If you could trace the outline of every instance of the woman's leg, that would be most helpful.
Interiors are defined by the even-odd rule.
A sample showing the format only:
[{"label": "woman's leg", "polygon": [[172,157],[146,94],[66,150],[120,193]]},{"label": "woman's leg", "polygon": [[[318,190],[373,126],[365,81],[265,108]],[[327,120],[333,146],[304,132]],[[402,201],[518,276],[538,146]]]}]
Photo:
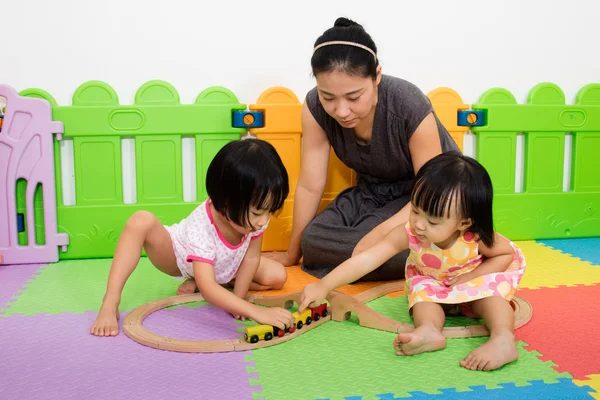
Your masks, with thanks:
[{"label": "woman's leg", "polygon": [[127,280],[136,267],[141,256],[142,249],[145,249],[149,259],[155,267],[167,274],[174,276],[180,276],[181,274],[178,268],[170,236],[167,230],[153,214],[143,211],[138,211],[128,220],[118,241],[110,271],[106,291],[98,317],[90,329],[90,333],[99,336],[116,336],[118,332],[118,309],[123,288]]},{"label": "woman's leg", "polygon": [[[303,233],[301,242],[303,255],[302,270],[318,278],[322,278],[343,262],[352,256],[355,247],[360,240],[374,228],[398,212],[408,200],[404,198],[389,202],[379,207],[370,199],[364,197],[359,188],[355,187],[343,192],[326,208],[311,221]],[[383,281],[400,279],[404,278],[405,263],[409,251],[405,251],[393,257],[374,271],[362,277],[359,281]]]}]

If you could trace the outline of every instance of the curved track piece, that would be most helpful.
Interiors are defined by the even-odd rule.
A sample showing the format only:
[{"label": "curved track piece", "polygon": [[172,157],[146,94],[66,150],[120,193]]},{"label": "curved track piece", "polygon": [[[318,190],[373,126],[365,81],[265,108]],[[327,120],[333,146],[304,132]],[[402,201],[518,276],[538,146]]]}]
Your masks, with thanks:
[{"label": "curved track piece", "polygon": [[[150,347],[166,350],[181,352],[201,352],[206,353],[240,351],[272,346],[292,339],[300,334],[310,330],[331,319],[335,321],[346,321],[354,312],[358,318],[361,326],[397,333],[411,332],[415,327],[411,324],[405,324],[382,315],[369,308],[365,303],[390,293],[404,290],[404,281],[386,283],[368,290],[353,297],[337,291],[332,291],[327,298],[330,304],[329,315],[281,338],[275,338],[269,341],[261,341],[251,344],[241,339],[227,340],[186,340],[171,338],[155,334],[147,330],[142,323],[147,316],[156,311],[174,305],[200,301],[204,300],[200,294],[195,294],[175,296],[147,303],[135,309],[128,314],[123,323],[123,329],[127,336],[137,342]],[[279,296],[267,296],[252,294],[246,298],[250,302],[261,306],[291,308],[294,302],[299,304],[301,291]],[[450,327],[444,328],[443,333],[446,338],[454,338],[485,336],[489,335],[488,329],[483,325],[475,325],[460,327]],[[515,295],[511,303],[515,311],[515,330],[529,322],[532,316],[532,307],[528,301]]]},{"label": "curved track piece", "polygon": [[[363,304],[393,292],[402,291],[404,288],[404,281],[397,281],[388,283],[365,291],[353,297],[348,296],[335,291],[330,294],[327,299],[330,303],[332,307],[332,319],[336,321],[343,321],[348,319],[353,311],[359,320],[361,326],[397,333],[406,333],[414,330],[414,325],[402,323],[381,315]],[[483,325],[473,325],[461,327],[445,327],[442,332],[445,337],[450,338],[489,336],[489,330]],[[532,306],[528,301],[522,298],[515,296],[510,303],[515,311],[515,329],[522,327],[532,319]]]},{"label": "curved track piece", "polygon": [[[201,301],[205,299],[199,294],[174,296],[159,300],[150,302],[136,308],[125,317],[123,324],[123,329],[126,335],[138,343],[154,348],[179,352],[208,353],[242,351],[271,346],[293,339],[300,334],[308,331],[331,319],[331,309],[328,309],[329,314],[318,321],[312,321],[310,325],[303,325],[302,329],[297,330],[280,338],[276,337],[269,341],[262,340],[257,343],[251,344],[241,339],[225,340],[188,340],[166,337],[151,332],[143,326],[144,319],[152,313],[170,306]],[[279,296],[284,303],[291,296]],[[268,298],[260,296],[260,300],[269,303]]]}]

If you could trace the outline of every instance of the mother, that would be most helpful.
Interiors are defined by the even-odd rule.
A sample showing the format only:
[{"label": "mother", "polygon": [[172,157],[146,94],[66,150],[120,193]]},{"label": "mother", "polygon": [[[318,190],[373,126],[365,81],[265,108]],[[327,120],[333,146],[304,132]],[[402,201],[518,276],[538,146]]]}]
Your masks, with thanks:
[{"label": "mother", "polygon": [[[303,270],[314,276],[321,278],[352,255],[364,250],[380,240],[394,227],[407,221],[410,210],[409,196],[416,173],[425,162],[444,151],[458,151],[458,147],[434,113],[429,99],[414,85],[402,79],[382,74],[375,43],[361,25],[345,18],[338,18],[333,26],[316,40],[310,64],[318,85],[308,93],[302,111],[302,152],[300,177],[295,191],[292,234],[287,252],[272,253],[268,255],[285,265],[295,265],[303,255]],[[342,162],[357,173],[357,186],[342,191],[330,205],[315,217],[326,184],[330,145]],[[394,257],[361,280],[387,280],[403,278],[407,251]]]}]

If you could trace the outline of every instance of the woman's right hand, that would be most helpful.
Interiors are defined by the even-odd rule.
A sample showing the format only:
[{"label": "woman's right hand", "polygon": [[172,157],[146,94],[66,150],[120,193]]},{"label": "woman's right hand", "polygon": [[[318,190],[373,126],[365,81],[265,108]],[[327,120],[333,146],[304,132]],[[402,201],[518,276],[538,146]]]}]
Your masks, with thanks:
[{"label": "woman's right hand", "polygon": [[269,308],[259,308],[259,310],[256,314],[255,318],[253,318],[257,323],[261,324],[265,324],[275,326],[281,329],[285,329],[288,327],[290,327],[296,323],[295,319],[290,311],[279,307],[273,307]]},{"label": "woman's right hand", "polygon": [[281,252],[273,252],[263,253],[264,257],[271,259],[287,267],[292,266],[298,264],[300,257],[294,257],[290,255],[286,250]]}]

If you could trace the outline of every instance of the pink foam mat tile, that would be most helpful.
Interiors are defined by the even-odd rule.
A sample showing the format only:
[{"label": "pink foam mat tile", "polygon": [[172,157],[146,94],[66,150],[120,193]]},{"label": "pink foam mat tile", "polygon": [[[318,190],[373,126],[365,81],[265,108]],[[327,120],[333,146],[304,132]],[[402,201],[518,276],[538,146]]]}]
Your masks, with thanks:
[{"label": "pink foam mat tile", "polygon": [[0,265],[0,315],[4,314],[2,310],[9,306],[12,301],[19,295],[19,290],[23,290],[29,282],[44,269],[46,265],[36,264],[25,264],[21,265]]},{"label": "pink foam mat tile", "polygon": [[[195,398],[218,399],[251,399],[259,388],[249,386],[252,375],[245,370],[252,363],[245,359],[251,352],[237,352],[208,354],[171,352],[152,348],[134,342],[121,331],[117,337],[96,337],[88,333],[97,312],[87,312],[82,314],[37,315],[33,316],[14,315],[0,318],[0,399],[78,399],[94,397],[116,399],[172,399]],[[173,337],[202,340],[231,339],[239,336],[238,325],[231,316],[210,306],[203,306],[198,308],[181,307],[159,311],[149,316],[145,325],[150,330],[156,329],[156,333]]]}]

